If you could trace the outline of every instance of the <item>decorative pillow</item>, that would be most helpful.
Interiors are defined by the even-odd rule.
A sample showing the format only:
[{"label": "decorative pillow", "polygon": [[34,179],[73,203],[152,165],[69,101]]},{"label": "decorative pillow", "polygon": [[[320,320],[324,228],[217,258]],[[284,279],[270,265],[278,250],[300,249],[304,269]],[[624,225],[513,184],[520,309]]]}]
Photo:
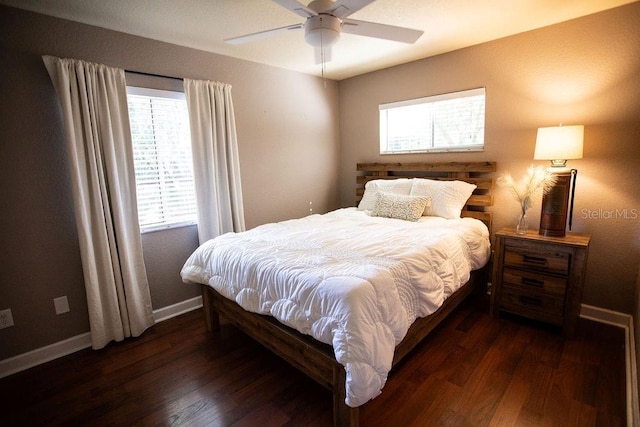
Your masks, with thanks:
[{"label": "decorative pillow", "polygon": [[409,195],[412,188],[412,179],[404,178],[398,178],[400,179],[387,180],[381,179],[369,181],[365,184],[365,190],[363,197],[358,206],[358,210],[373,210],[376,203],[378,192],[383,191],[389,193],[396,194]]},{"label": "decorative pillow", "polygon": [[399,219],[412,221],[416,221],[421,218],[426,206],[430,204],[430,199],[427,197],[414,196],[388,193],[382,191],[377,193],[377,200],[371,214],[375,216]]},{"label": "decorative pillow", "polygon": [[460,218],[461,211],[467,201],[475,189],[476,185],[461,181],[442,181],[419,178],[414,178],[410,195],[417,196],[429,197],[431,201],[430,205],[425,208],[424,216],[437,216],[449,219],[455,219]]}]

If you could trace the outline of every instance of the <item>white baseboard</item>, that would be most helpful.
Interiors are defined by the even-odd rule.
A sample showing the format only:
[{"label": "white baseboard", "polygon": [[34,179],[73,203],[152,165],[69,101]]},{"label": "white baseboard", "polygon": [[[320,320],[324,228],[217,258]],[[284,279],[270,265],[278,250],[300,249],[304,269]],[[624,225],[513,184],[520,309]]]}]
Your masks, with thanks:
[{"label": "white baseboard", "polygon": [[610,310],[585,304],[581,305],[580,317],[598,322],[607,324],[623,328],[628,328],[631,321],[631,315]]},{"label": "white baseboard", "polygon": [[629,337],[628,344],[626,347],[626,359],[628,360],[627,379],[627,427],[640,427],[640,397],[638,391],[638,377],[636,351],[635,335],[633,319],[631,319],[630,326],[627,331],[627,336]]},{"label": "white baseboard", "polygon": [[633,317],[627,314],[617,312],[584,304],[582,303],[580,317],[598,322],[620,327],[625,330],[625,366],[626,378],[627,424],[628,427],[640,427],[640,406],[638,390],[638,381],[636,357],[636,348]]},{"label": "white baseboard", "polygon": [[202,296],[198,296],[169,306],[158,309],[153,311],[153,316],[156,323],[161,322],[196,309],[202,307]]},{"label": "white baseboard", "polygon": [[[44,347],[40,348],[6,359],[0,361],[0,379],[13,374],[87,348],[91,347],[91,340],[90,333],[84,333]],[[202,296],[193,298],[165,307],[153,311],[153,316],[156,323],[161,322],[185,313],[202,307]]]},{"label": "white baseboard", "polygon": [[84,333],[44,347],[40,348],[6,359],[0,361],[0,379],[10,375],[53,360],[81,350],[91,346],[91,340],[90,333]]}]

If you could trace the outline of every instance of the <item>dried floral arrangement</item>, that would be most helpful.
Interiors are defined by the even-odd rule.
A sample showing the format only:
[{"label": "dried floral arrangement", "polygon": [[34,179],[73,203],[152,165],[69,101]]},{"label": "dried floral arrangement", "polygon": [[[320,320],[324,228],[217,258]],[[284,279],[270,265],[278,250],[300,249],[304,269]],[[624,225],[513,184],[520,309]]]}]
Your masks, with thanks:
[{"label": "dried floral arrangement", "polygon": [[524,177],[517,183],[508,172],[499,177],[497,181],[498,185],[510,189],[514,197],[519,203],[521,207],[521,215],[525,215],[527,210],[531,207],[535,196],[538,190],[542,189],[544,194],[556,183],[557,177],[549,170],[541,166],[535,166],[531,165],[528,169]]}]

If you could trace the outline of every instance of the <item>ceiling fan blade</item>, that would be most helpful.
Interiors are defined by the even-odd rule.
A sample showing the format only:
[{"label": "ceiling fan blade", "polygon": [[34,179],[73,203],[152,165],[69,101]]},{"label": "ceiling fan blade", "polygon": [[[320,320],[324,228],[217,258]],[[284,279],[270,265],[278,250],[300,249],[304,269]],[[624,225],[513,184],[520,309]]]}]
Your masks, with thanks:
[{"label": "ceiling fan blade", "polygon": [[415,43],[422,35],[424,31],[389,25],[351,19],[344,19],[342,27],[342,32],[347,33],[383,39],[407,43]]},{"label": "ceiling fan blade", "polygon": [[274,2],[287,9],[305,18],[309,18],[318,14],[316,12],[295,0],[273,0]]},{"label": "ceiling fan blade", "polygon": [[305,25],[301,24],[296,24],[287,26],[254,33],[235,37],[224,39],[224,41],[230,44],[241,44],[261,39],[267,38],[280,33],[287,32],[293,30],[303,29]]},{"label": "ceiling fan blade", "polygon": [[315,47],[314,51],[315,55],[315,63],[318,64],[329,62],[332,60],[332,49],[329,45],[329,47],[319,48],[321,47]]},{"label": "ceiling fan blade", "polygon": [[338,0],[333,4],[331,8],[325,12],[328,13],[339,18],[343,18],[348,16],[370,4],[376,0]]}]

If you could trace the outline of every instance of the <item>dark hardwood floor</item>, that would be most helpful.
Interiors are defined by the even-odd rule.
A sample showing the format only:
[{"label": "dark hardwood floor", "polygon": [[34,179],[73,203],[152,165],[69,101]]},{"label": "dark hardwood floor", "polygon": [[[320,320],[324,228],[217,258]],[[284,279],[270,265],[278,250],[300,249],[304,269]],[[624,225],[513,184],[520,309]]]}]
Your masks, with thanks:
[{"label": "dark hardwood floor", "polygon": [[[330,393],[255,343],[232,326],[223,324],[220,343],[225,347],[216,346],[205,330],[201,309],[155,325],[139,338],[111,345],[100,351],[85,350],[0,380],[0,426],[106,425],[283,426],[328,426],[332,424],[332,399]],[[470,299],[438,328],[392,373],[382,394],[365,406],[361,412],[361,426],[625,426],[625,380],[624,333],[621,329],[581,319],[576,338],[564,341],[555,329],[516,318],[493,319],[488,314],[488,299],[483,296]]]}]

